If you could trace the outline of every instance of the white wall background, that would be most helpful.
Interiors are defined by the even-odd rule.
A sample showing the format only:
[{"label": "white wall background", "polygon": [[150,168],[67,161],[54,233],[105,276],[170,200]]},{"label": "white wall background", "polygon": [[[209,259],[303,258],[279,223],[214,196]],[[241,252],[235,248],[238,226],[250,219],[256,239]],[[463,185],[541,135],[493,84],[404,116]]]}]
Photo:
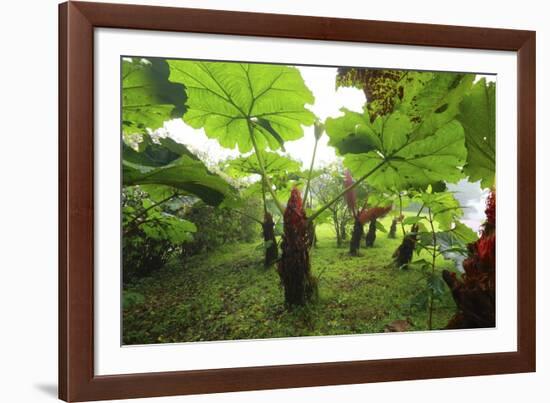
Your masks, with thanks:
[{"label": "white wall background", "polygon": [[[41,403],[56,400],[57,355],[57,0],[26,0],[1,3],[0,32],[0,103],[0,380],[0,401]],[[130,1],[110,0],[118,2],[326,16],[524,29],[537,30],[537,72],[538,189],[537,202],[539,209],[537,272],[538,336],[538,372],[534,374],[496,376],[253,392],[140,400],[135,401],[198,403],[213,402],[219,403],[274,402],[362,402],[369,401],[446,402],[542,402],[548,399],[548,382],[550,378],[549,313],[550,294],[544,285],[550,283],[548,264],[543,255],[550,236],[545,230],[545,207],[550,200],[545,175],[550,168],[549,159],[542,153],[550,147],[550,122],[545,119],[550,102],[544,90],[550,90],[550,29],[545,2],[530,0],[518,2],[463,0],[448,3],[434,0],[375,2],[344,0],[322,2],[318,0],[237,0],[230,2],[219,0],[166,0]]]}]

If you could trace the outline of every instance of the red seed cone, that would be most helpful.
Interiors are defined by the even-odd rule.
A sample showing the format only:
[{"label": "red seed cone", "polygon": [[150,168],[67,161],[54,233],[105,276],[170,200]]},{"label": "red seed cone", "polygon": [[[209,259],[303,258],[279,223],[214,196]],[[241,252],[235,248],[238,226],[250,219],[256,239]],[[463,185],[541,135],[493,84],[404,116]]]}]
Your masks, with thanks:
[{"label": "red seed cone", "polygon": [[495,280],[496,258],[496,236],[495,232],[496,206],[496,198],[495,191],[492,191],[487,200],[486,218],[481,236],[476,242],[468,245],[469,256],[463,263],[464,273],[459,279],[455,274],[444,270],[443,278],[451,289],[453,296],[458,308],[458,312],[448,323],[447,328],[478,328],[495,326]]},{"label": "red seed cone", "polygon": [[309,254],[308,225],[307,218],[304,210],[300,192],[297,188],[293,188],[286,208],[284,214],[284,232],[281,245],[282,253],[281,259],[278,266],[278,272],[284,289],[286,305],[290,307],[304,305],[313,299],[317,294],[317,286],[316,281],[311,275]]}]

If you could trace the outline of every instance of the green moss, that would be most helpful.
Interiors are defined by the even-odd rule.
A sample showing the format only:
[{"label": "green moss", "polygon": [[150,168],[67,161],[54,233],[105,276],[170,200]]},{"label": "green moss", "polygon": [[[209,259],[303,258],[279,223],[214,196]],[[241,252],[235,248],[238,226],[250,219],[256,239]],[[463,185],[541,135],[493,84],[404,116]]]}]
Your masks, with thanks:
[{"label": "green moss", "polygon": [[[392,254],[401,241],[400,231],[395,240],[379,235],[373,248],[361,248],[359,257],[349,256],[347,243],[337,249],[332,226],[325,224],[317,226],[318,247],[311,249],[313,275],[319,278],[319,299],[316,303],[288,312],[284,306],[283,291],[279,284],[279,278],[274,268],[264,269],[262,251],[253,244],[237,244],[225,246],[212,253],[196,256],[183,262],[173,260],[160,271],[129,286],[124,292],[133,296],[131,304],[127,304],[123,312],[123,336],[125,344],[137,344],[246,339],[322,335],[334,335],[381,332],[388,323],[400,319],[408,319],[412,323],[411,330],[427,330],[427,310],[413,308],[410,303],[416,294],[425,287],[425,277],[417,270],[397,270],[392,265]],[[441,302],[436,303],[434,313],[434,328],[443,328],[456,310],[449,291],[446,290]],[[439,260],[437,270],[452,269],[453,265],[451,261]],[[388,229],[392,218],[386,217],[380,221]]]}]

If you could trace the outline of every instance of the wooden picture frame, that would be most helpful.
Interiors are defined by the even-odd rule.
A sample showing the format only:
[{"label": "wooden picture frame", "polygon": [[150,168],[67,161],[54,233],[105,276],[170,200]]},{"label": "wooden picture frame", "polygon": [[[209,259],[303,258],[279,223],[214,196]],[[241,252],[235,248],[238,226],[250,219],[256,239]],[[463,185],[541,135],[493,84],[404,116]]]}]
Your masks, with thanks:
[{"label": "wooden picture frame", "polygon": [[[535,371],[535,115],[535,32],[525,31],[298,16],[79,2],[68,2],[59,6],[59,398],[68,401],[99,400],[314,386],[526,372]],[[518,64],[517,110],[518,202],[518,290],[517,333],[518,347],[517,352],[326,363],[102,376],[94,375],[94,143],[93,138],[94,106],[94,29],[99,27],[303,39],[511,51],[517,52]]]}]

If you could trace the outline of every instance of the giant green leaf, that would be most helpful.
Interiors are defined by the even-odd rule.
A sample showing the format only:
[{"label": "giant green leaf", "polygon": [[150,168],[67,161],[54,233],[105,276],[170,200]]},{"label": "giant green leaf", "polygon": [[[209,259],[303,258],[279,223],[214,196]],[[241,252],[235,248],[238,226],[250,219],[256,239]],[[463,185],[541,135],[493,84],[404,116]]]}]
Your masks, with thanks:
[{"label": "giant green leaf", "polygon": [[469,227],[461,222],[457,221],[454,226],[451,232],[458,239],[467,244],[477,241],[479,235]]},{"label": "giant green leaf", "polygon": [[454,119],[459,111],[459,106],[462,101],[464,96],[471,87],[475,76],[471,74],[449,73],[440,72],[442,73],[432,73],[432,78],[423,82],[419,85],[415,83],[414,90],[415,94],[410,99],[406,88],[403,102],[399,105],[399,110],[408,116],[415,125],[415,129],[414,137],[417,139],[432,135],[441,127]]},{"label": "giant green leaf", "polygon": [[[299,172],[301,168],[301,164],[299,162],[287,157],[278,154],[274,152],[263,151],[261,154],[266,175],[272,175],[280,173]],[[224,172],[232,176],[239,177],[248,176],[253,174],[262,175],[257,156],[253,154],[251,155],[239,157],[228,161],[224,164]]]},{"label": "giant green leaf", "polygon": [[187,105],[188,109],[184,116],[184,121],[195,129],[203,128],[207,136],[218,140],[221,145],[228,148],[238,147],[242,153],[250,151],[253,147],[251,132],[260,150],[281,148],[284,141],[294,140],[303,136],[303,125],[308,126],[314,123],[315,115],[304,106],[314,102],[314,97],[305,84],[298,69],[292,67],[279,65],[192,61],[186,60],[169,60],[170,72],[170,81],[185,84],[188,97]]},{"label": "giant green leaf", "polygon": [[393,112],[399,111],[408,116],[414,125],[417,132],[417,137],[433,134],[437,129],[454,118],[458,111],[458,107],[465,93],[470,88],[474,78],[472,74],[394,70],[382,69],[340,68],[338,72],[336,82],[338,86],[351,86],[362,89],[365,94],[367,101],[365,109],[369,116],[371,123],[381,116],[389,115]]},{"label": "giant green leaf", "polygon": [[224,198],[231,195],[232,190],[229,184],[219,176],[209,172],[201,161],[196,160],[184,155],[169,164],[157,167],[153,167],[139,164],[123,160],[123,184],[127,186],[145,184],[151,184],[166,185],[197,196],[206,203],[212,205],[218,205],[222,202]]},{"label": "giant green leaf", "polygon": [[[428,185],[438,182],[457,182],[463,174],[462,170],[466,157],[464,130],[459,122],[455,118],[464,95],[472,85],[474,75],[450,73],[410,72],[402,75],[396,80],[387,78],[392,76],[379,75],[383,80],[377,88],[381,90],[390,91],[392,85],[399,85],[398,90],[393,91],[395,98],[391,103],[380,97],[374,97],[387,105],[383,108],[377,108],[375,113],[366,105],[362,114],[343,109],[343,116],[328,119],[325,123],[330,145],[334,146],[344,158],[344,163],[352,172],[356,179],[370,173],[368,184],[382,190],[406,190],[412,188],[424,188]],[[368,88],[368,92],[372,92],[374,88]]]},{"label": "giant green leaf", "polygon": [[408,189],[412,187],[425,187],[435,182],[442,181],[454,183],[461,179],[462,175],[460,168],[464,163],[466,156],[466,150],[464,144],[464,132],[461,125],[456,121],[451,121],[436,131],[434,135],[418,140],[409,140],[398,148],[390,150],[376,150],[360,154],[349,154],[345,155],[344,163],[356,177],[360,177],[379,167],[371,175],[368,180],[369,185],[382,189]]},{"label": "giant green leaf", "polygon": [[[206,203],[212,205],[219,205],[227,197],[233,197],[233,189],[223,178],[210,172],[205,165],[182,144],[176,142],[170,138],[161,138],[155,143],[146,134],[147,145],[139,147],[142,151],[137,151],[123,143],[123,184],[127,186],[136,185],[155,185],[163,187],[159,193],[166,194],[170,190],[163,188],[167,186],[199,197]],[[151,186],[147,186],[146,190],[150,193],[157,193],[151,190]]]},{"label": "giant green leaf", "polygon": [[165,121],[182,116],[185,111],[186,94],[184,86],[180,83],[172,83],[168,81],[169,69],[166,61],[157,58],[145,59],[134,58],[128,59],[124,58],[122,62],[122,120],[123,132],[127,134],[136,133],[145,133],[147,128],[154,130],[163,126]]},{"label": "giant green leaf", "polygon": [[123,152],[123,159],[128,162],[154,167],[162,166],[168,164],[177,159],[182,155],[186,155],[197,160],[199,159],[189,151],[185,145],[178,143],[169,137],[163,138],[159,138],[156,142],[151,139],[149,135],[145,134],[142,141],[138,146],[139,151],[134,149],[125,143],[122,144]]},{"label": "giant green leaf", "polygon": [[459,218],[463,216],[463,212],[462,208],[452,192],[432,192],[430,186],[427,191],[420,193],[418,197],[418,202],[422,204],[425,208],[429,210],[434,221],[438,223],[439,227],[439,230],[450,230]]},{"label": "giant green leaf", "polygon": [[439,252],[445,259],[449,259],[455,261],[456,267],[460,269],[462,268],[462,263],[468,254],[468,249],[467,245],[477,240],[478,238],[477,234],[469,227],[457,220],[451,230],[436,232],[435,234]]},{"label": "giant green leaf", "polygon": [[412,131],[413,125],[407,116],[397,111],[386,117],[378,116],[372,123],[366,110],[363,114],[342,109],[345,114],[344,118],[328,118],[326,122],[326,127],[330,137],[329,144],[333,146],[338,150],[340,154],[359,154],[368,152],[374,150],[378,150],[384,154],[388,154],[402,146],[406,143],[408,137]]},{"label": "giant green leaf", "polygon": [[378,118],[372,123],[367,115],[344,109],[340,110],[345,113],[344,117],[338,118],[328,118],[325,123],[326,131],[329,136],[329,145],[335,147],[341,155],[366,153],[373,150],[382,148],[382,143],[380,139],[381,125],[382,119]]},{"label": "giant green leaf", "polygon": [[496,122],[495,117],[496,110],[495,105],[495,84],[491,82],[489,83],[483,78],[474,85],[469,94],[465,96],[460,107],[460,112],[457,118],[463,126],[465,131],[466,147],[468,151],[467,162],[464,168],[465,173],[469,176],[470,181],[474,182],[480,180],[482,187],[489,188],[493,186],[495,175],[495,126]]}]

